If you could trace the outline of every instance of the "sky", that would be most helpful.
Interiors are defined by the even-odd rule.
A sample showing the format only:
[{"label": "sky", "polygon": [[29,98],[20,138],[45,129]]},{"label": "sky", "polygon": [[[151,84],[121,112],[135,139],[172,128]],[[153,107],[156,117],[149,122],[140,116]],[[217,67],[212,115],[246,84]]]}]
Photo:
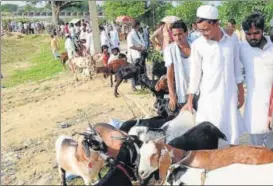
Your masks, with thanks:
[{"label": "sky", "polygon": [[[12,1],[8,0],[10,1],[5,0],[1,0],[1,4],[15,4],[21,6],[23,6],[27,3],[24,1]],[[213,4],[217,6],[220,5],[221,1],[205,1],[203,2],[208,2],[209,4]],[[100,1],[97,1],[97,4],[101,4],[104,2]],[[42,4],[38,4],[37,7],[43,6]],[[173,1],[173,5],[177,4],[175,3],[177,2]]]}]

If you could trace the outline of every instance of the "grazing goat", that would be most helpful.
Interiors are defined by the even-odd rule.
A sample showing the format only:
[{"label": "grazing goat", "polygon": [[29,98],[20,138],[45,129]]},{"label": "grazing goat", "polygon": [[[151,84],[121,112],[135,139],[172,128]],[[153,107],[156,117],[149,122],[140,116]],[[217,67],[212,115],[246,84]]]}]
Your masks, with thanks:
[{"label": "grazing goat", "polygon": [[227,140],[225,135],[215,126],[209,122],[203,122],[195,126],[179,137],[176,138],[170,141],[168,144],[175,148],[182,149],[188,151],[188,150],[213,149],[217,149],[218,145],[219,139]]},{"label": "grazing goat", "polygon": [[126,60],[120,59],[116,59],[118,60],[113,60],[111,63],[104,67],[98,67],[96,71],[98,73],[104,73],[105,77],[110,76],[110,86],[113,87],[112,73],[113,74],[115,74],[118,70],[120,67],[127,66],[130,64],[125,61]]},{"label": "grazing goat", "polygon": [[92,71],[95,71],[96,66],[95,61],[94,61],[92,56],[87,56],[89,57],[75,57],[69,60],[68,59],[68,63],[70,67],[70,68],[74,75],[74,79],[77,81],[78,81],[77,72],[76,74],[76,69],[82,70],[87,69],[90,79],[92,79]]},{"label": "grazing goat", "polygon": [[273,163],[268,163],[270,164],[256,165],[236,164],[232,164],[221,168],[215,169],[211,171],[208,171],[204,169],[193,168],[182,165],[178,165],[176,164],[172,165],[168,173],[165,185],[273,185],[273,178],[272,174],[273,170]]},{"label": "grazing goat", "polygon": [[196,168],[201,168],[209,170],[212,170],[230,165],[235,163],[239,163],[252,165],[256,165],[269,163],[273,163],[273,152],[269,149],[263,147],[249,146],[245,145],[229,147],[228,148],[213,150],[206,150],[186,151],[175,148],[163,143],[163,139],[159,139],[150,141],[144,143],[140,149],[140,155],[139,174],[142,179],[146,178],[152,173],[159,168],[160,177],[164,181],[167,175],[167,171],[171,165],[176,163],[185,165],[190,166]]},{"label": "grazing goat", "polygon": [[56,157],[58,165],[58,168],[61,179],[63,185],[66,185],[65,175],[66,171],[67,171],[73,174],[81,176],[84,180],[85,185],[87,185],[99,174],[101,169],[103,168],[108,157],[103,154],[108,150],[106,146],[98,134],[90,127],[88,131],[81,134],[85,136],[82,140],[82,137],[77,143],[72,137],[61,136],[57,139],[56,144]]},{"label": "grazing goat", "polygon": [[121,84],[123,80],[127,80],[133,78],[137,81],[139,80],[139,75],[144,74],[146,69],[145,66],[145,60],[147,55],[146,53],[142,53],[141,57],[137,59],[136,60],[135,64],[130,64],[130,65],[119,68],[117,72],[115,73],[116,83],[115,87],[114,92],[115,97],[118,97],[119,93],[118,92],[118,88],[120,84]]}]

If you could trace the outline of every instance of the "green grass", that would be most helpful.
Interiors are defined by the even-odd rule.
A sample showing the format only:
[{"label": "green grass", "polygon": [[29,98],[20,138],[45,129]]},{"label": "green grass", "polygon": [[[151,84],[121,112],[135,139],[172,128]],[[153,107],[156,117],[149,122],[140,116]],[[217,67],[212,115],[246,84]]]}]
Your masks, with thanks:
[{"label": "green grass", "polygon": [[[5,73],[3,72],[4,77],[2,80],[3,85],[6,87],[10,87],[18,85],[24,83],[33,82],[49,78],[53,76],[62,71],[62,66],[59,60],[55,60],[49,47],[50,43],[49,35],[28,35],[21,39],[11,38],[4,39],[3,42],[2,48],[4,48],[2,58],[2,62],[3,66],[7,65],[9,69],[10,73],[5,79]],[[13,64],[27,64],[27,68],[21,68],[13,70],[11,69],[14,68]],[[60,40],[61,50],[58,51],[64,51],[64,41]]]}]

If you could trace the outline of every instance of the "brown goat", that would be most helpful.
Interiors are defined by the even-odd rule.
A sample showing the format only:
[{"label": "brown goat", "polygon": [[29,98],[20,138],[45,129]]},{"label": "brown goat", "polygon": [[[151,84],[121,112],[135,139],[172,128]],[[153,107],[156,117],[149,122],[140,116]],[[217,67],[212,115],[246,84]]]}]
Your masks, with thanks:
[{"label": "brown goat", "polygon": [[116,158],[116,157],[123,142],[124,141],[114,139],[113,137],[126,137],[127,135],[125,132],[121,131],[110,125],[105,123],[99,123],[93,126],[93,127],[97,133],[99,133],[100,136],[106,145],[107,145],[108,149],[107,155],[111,157]]},{"label": "brown goat", "polygon": [[144,143],[140,150],[141,158],[140,157],[139,172],[140,176],[143,179],[150,175],[153,172],[159,168],[160,176],[164,182],[167,172],[171,164],[177,163],[186,165],[191,167],[198,168],[202,168],[208,170],[212,170],[230,165],[236,163],[255,165],[271,163],[273,162],[273,151],[264,147],[252,146],[244,145],[229,147],[223,149],[211,150],[204,150],[186,151],[174,148],[171,146],[163,143],[162,140],[155,140]]},{"label": "brown goat", "polygon": [[60,56],[60,60],[62,64],[64,69],[65,69],[65,64],[68,59],[68,55],[67,52],[62,52]]},{"label": "brown goat", "polygon": [[115,74],[120,67],[127,66],[130,64],[128,63],[123,59],[119,59],[111,61],[111,63],[104,67],[98,67],[96,71],[98,73],[104,73],[104,77],[110,76],[110,86],[113,87],[113,84],[112,75]]},{"label": "brown goat", "polygon": [[157,82],[155,86],[155,90],[159,92],[160,91],[170,92],[168,90],[167,77],[168,76],[164,75],[162,76],[161,76],[159,80]]}]

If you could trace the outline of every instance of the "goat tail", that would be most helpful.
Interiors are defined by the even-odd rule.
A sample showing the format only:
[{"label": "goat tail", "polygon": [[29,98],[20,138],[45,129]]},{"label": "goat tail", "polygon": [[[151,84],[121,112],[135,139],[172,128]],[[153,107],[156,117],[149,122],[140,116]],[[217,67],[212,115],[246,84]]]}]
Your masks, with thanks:
[{"label": "goat tail", "polygon": [[213,127],[213,131],[218,137],[219,138],[224,140],[227,141],[227,138],[225,134],[221,132],[221,130],[219,128],[215,127]]}]

